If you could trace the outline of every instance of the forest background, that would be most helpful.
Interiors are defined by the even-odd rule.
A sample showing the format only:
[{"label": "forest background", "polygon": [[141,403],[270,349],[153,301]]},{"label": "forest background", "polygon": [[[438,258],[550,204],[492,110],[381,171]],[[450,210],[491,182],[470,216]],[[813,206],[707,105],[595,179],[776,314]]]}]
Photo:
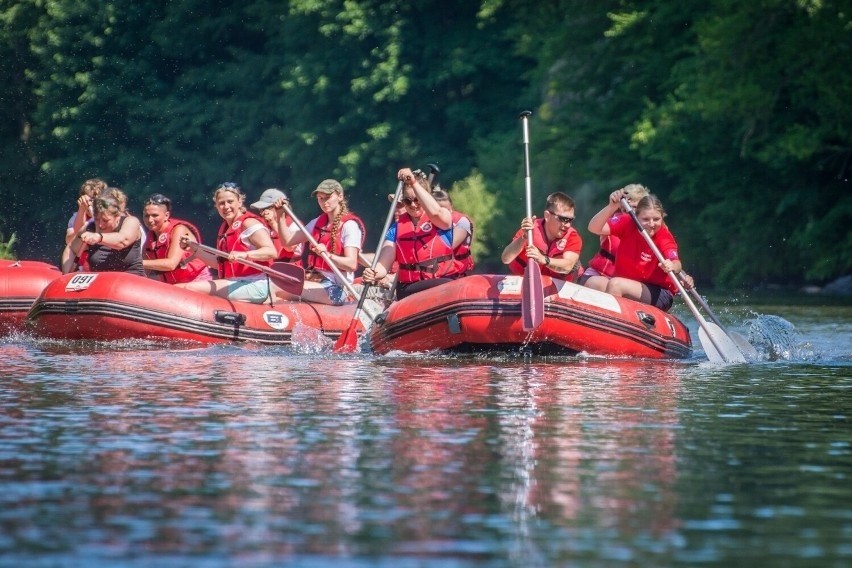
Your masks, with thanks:
[{"label": "forest background", "polygon": [[541,216],[546,194],[560,189],[577,199],[576,226],[585,239],[584,261],[598,248],[585,226],[614,188],[641,181],[663,199],[687,269],[702,283],[715,286],[818,285],[852,272],[852,201],[849,178],[852,165],[852,3],[848,0],[550,0],[218,0],[0,0],[0,245],[21,257],[57,262],[68,217],[76,207],[77,190],[84,179],[98,176],[128,192],[135,213],[149,194],[160,191],[174,199],[175,215],[197,223],[210,243],[220,222],[211,203],[212,191],[221,181],[239,182],[252,202],[267,186],[284,189],[305,221],[319,212],[309,193],[324,178],[335,177],[346,185],[351,208],[368,222],[368,249],[376,245],[399,167],[439,164],[441,184],[476,222],[476,254],[481,269],[501,272],[499,254],[525,212],[522,138],[518,112],[531,109],[530,148],[534,211]]}]

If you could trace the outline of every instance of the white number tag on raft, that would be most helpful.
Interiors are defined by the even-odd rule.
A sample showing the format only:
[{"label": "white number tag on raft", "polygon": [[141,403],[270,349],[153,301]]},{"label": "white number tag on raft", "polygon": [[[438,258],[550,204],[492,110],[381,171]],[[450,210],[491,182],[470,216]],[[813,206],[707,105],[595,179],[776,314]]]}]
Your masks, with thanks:
[{"label": "white number tag on raft", "polygon": [[263,315],[263,320],[272,328],[278,330],[286,330],[290,323],[287,316],[277,311],[266,311]]},{"label": "white number tag on raft", "polygon": [[510,275],[497,282],[498,289],[500,294],[515,295],[521,295],[522,281],[522,277],[520,276]]},{"label": "white number tag on raft", "polygon": [[70,279],[66,285],[65,291],[80,291],[88,289],[98,276],[97,274],[86,273],[82,273],[74,276]]}]

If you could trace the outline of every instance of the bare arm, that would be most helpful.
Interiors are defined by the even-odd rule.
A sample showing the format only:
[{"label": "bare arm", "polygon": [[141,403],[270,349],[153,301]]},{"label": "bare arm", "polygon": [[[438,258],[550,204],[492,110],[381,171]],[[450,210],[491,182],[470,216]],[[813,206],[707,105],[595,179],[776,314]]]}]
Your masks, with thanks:
[{"label": "bare arm", "polygon": [[528,217],[523,219],[521,225],[521,234],[510,242],[504,249],[501,255],[501,261],[505,264],[509,264],[516,259],[519,254],[527,247],[527,240],[526,231],[532,230],[534,224],[535,216],[530,218]]},{"label": "bare arm", "polygon": [[184,239],[194,242],[198,242],[197,241],[191,231],[186,226],[178,224],[170,230],[170,243],[168,252],[166,258],[162,259],[157,259],[143,260],[143,266],[145,270],[150,270],[162,272],[167,272],[175,270],[180,264],[185,256],[185,250],[181,247],[180,241]]},{"label": "bare arm", "polygon": [[571,272],[579,259],[579,254],[572,251],[566,251],[561,257],[550,257],[550,263],[546,266],[555,272],[567,274]]},{"label": "bare arm", "polygon": [[375,282],[383,279],[388,273],[395,259],[396,251],[396,245],[392,242],[386,241],[379,253],[379,258],[374,272],[373,268],[365,268],[363,275],[364,280],[371,282]]},{"label": "bare arm", "polygon": [[66,244],[70,244],[71,240],[83,229],[87,222],[87,218],[92,202],[90,196],[83,195],[78,198],[78,209],[73,222],[72,227],[67,230],[66,235]]},{"label": "bare arm", "polygon": [[281,198],[274,203],[274,212],[276,219],[276,226],[280,242],[285,249],[291,252],[295,250],[299,245],[308,241],[307,237],[299,228],[295,223],[287,224],[287,213],[283,206],[290,206],[289,200]]},{"label": "bare arm", "polygon": [[76,269],[80,255],[87,245],[83,243],[80,237],[80,233],[79,233],[73,237],[70,243],[66,246],[62,256],[62,263],[61,270],[64,275]]},{"label": "bare arm", "polygon": [[358,254],[360,250],[358,247],[346,246],[348,247],[344,247],[343,255],[330,255],[333,263],[339,268],[344,271],[353,272],[358,268]]},{"label": "bare arm", "polygon": [[620,209],[620,200],[625,194],[619,189],[610,194],[608,204],[590,219],[588,226],[588,230],[594,234],[598,235],[605,236],[610,234],[610,229],[607,221]]},{"label": "bare arm", "polygon": [[435,226],[443,230],[449,229],[452,225],[452,214],[448,209],[440,205],[431,194],[417,180],[412,171],[408,168],[404,168],[398,171],[398,179],[414,189],[417,198],[422,206],[424,211]]},{"label": "bare arm", "polygon": [[277,257],[277,253],[269,233],[265,226],[259,221],[255,219],[247,219],[244,224],[247,229],[259,224],[261,227],[253,232],[248,238],[249,243],[254,247],[254,250],[239,252],[235,252],[230,255],[232,260],[239,258],[254,261],[264,261],[271,260]]},{"label": "bare arm", "polygon": [[457,223],[453,225],[453,239],[452,248],[455,249],[465,242],[471,236],[470,231],[470,226],[469,221],[462,223]]},{"label": "bare arm", "polygon": [[127,248],[135,242],[140,239],[141,224],[137,218],[132,216],[128,215],[122,224],[120,231],[103,233],[95,233],[86,231],[81,234],[81,239],[88,244],[98,244],[114,250],[119,250]]}]

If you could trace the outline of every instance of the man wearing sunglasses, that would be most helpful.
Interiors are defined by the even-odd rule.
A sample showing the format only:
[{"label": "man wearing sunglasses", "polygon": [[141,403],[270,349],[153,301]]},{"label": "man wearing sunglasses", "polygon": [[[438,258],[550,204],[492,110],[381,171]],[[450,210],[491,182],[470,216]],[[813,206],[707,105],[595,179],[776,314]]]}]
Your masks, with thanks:
[{"label": "man wearing sunglasses", "polygon": [[[540,265],[542,274],[568,281],[576,281],[580,274],[581,269],[579,257],[582,246],[582,240],[579,234],[572,226],[575,217],[575,204],[572,198],[561,192],[554,192],[548,196],[543,218],[529,217],[523,219],[520,228],[501,254],[501,259],[513,274],[523,274],[527,263],[530,259]],[[527,233],[531,229],[533,236],[533,246],[528,246]]]}]

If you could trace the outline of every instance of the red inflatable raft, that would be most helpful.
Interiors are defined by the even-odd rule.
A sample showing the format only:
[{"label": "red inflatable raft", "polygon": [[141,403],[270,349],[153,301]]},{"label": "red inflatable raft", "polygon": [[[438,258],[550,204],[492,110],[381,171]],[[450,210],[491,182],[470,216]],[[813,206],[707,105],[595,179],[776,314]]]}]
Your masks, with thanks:
[{"label": "red inflatable raft", "polygon": [[23,330],[27,314],[38,296],[47,285],[61,275],[59,269],[46,263],[37,261],[20,261],[0,260],[0,333],[4,334]]},{"label": "red inflatable raft", "polygon": [[153,280],[124,273],[103,272],[99,273],[77,273],[65,275],[48,285],[34,304],[28,316],[28,325],[34,334],[41,337],[63,340],[93,340],[106,341],[132,339],[193,341],[207,344],[237,342],[286,345],[291,343],[294,327],[299,325],[316,330],[331,339],[335,339],[349,327],[355,308],[354,303],[338,307],[298,302],[275,301],[274,305],[237,302],[186,290]]},{"label": "red inflatable raft", "polygon": [[416,294],[394,303],[370,328],[370,342],[375,353],[384,354],[392,351],[413,352],[439,351],[470,352],[526,350],[541,354],[585,354],[606,356],[656,358],[685,358],[691,354],[691,340],[686,326],[674,316],[651,306],[543,276],[545,292],[544,322],[530,333],[523,330],[521,316],[521,276],[473,275]]}]

